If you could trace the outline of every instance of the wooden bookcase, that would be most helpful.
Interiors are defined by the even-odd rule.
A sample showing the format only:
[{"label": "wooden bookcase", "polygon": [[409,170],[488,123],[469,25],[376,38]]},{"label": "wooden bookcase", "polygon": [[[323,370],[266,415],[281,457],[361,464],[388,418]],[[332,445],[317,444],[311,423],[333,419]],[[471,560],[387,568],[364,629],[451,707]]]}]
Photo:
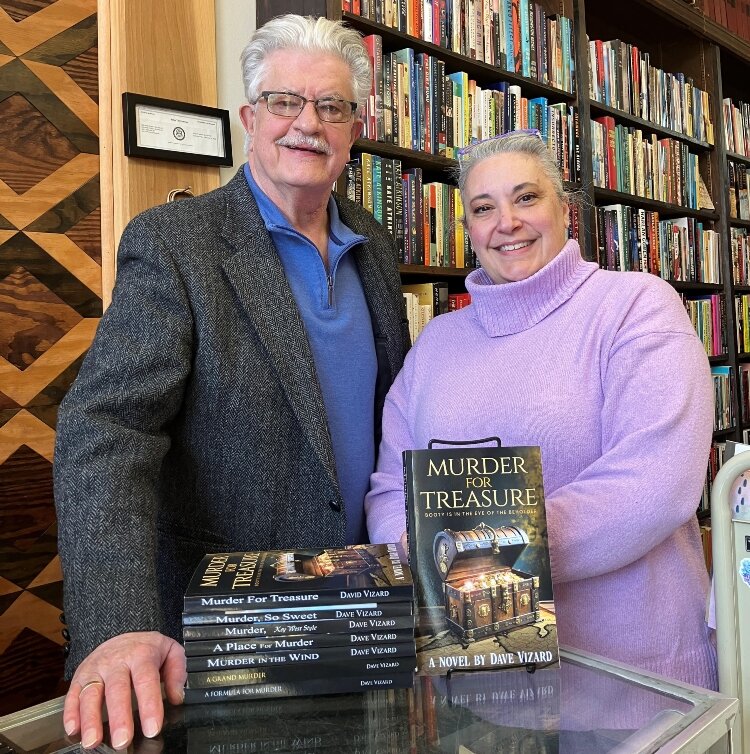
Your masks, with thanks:
[{"label": "wooden bookcase", "polygon": [[[679,0],[549,0],[539,2],[549,14],[562,14],[573,20],[576,90],[572,95],[426,42],[365,18],[342,11],[342,0],[257,0],[257,25],[286,12],[341,18],[363,34],[381,34],[385,51],[408,46],[445,60],[446,71],[464,70],[481,85],[502,80],[521,85],[525,96],[548,96],[551,102],[566,101],[578,108],[581,188],[585,196],[581,219],[580,243],[585,257],[596,260],[595,236],[596,206],[617,203],[659,212],[660,218],[693,217],[720,233],[720,283],[673,282],[678,292],[691,296],[721,294],[725,301],[727,354],[710,358],[711,364],[731,367],[733,390],[732,405],[735,422],[731,429],[715,432],[715,440],[742,439],[739,405],[738,364],[750,356],[739,357],[736,339],[728,203],[728,169],[722,117],[722,97],[727,96],[750,102],[750,45],[707,18],[698,7]],[[694,80],[695,86],[708,92],[715,139],[713,145],[656,125],[593,100],[589,95],[588,41],[620,39],[650,54],[651,64],[670,73],[682,73]],[[698,155],[699,170],[714,204],[714,210],[692,209],[593,186],[592,141],[589,120],[606,115],[613,116],[617,123],[640,128],[645,135],[674,138]],[[451,161],[439,156],[415,152],[379,142],[360,139],[353,151],[367,151],[387,157],[398,157],[405,167],[420,167],[428,174],[444,177]],[[453,278],[451,286],[460,287],[467,270],[402,266],[404,281]],[[739,292],[750,292],[749,286]]]},{"label": "wooden bookcase", "polygon": [[[717,101],[720,107],[723,98],[730,97],[734,104],[750,101],[750,50],[745,57],[739,57],[734,49],[722,48],[717,51],[717,65],[720,71]],[[722,177],[724,184],[724,197],[728,196],[729,178],[728,165],[730,161],[745,166],[750,172],[750,158],[728,151],[722,138],[719,153],[720,165],[725,171]],[[729,247],[732,229],[737,228],[750,230],[750,221],[730,217],[727,198],[723,209],[721,225],[723,234],[727,241],[727,264],[731,266]],[[737,376],[737,394],[739,403],[741,393],[740,384],[740,369],[742,365],[750,363],[750,354],[744,353],[733,330],[734,360]],[[750,285],[736,285],[733,280],[731,288],[732,301],[739,295],[750,295]],[[737,414],[739,435],[738,439],[742,440],[742,431],[750,429],[750,417],[743,423],[742,411],[740,406]],[[734,316],[734,307],[731,308]]]}]

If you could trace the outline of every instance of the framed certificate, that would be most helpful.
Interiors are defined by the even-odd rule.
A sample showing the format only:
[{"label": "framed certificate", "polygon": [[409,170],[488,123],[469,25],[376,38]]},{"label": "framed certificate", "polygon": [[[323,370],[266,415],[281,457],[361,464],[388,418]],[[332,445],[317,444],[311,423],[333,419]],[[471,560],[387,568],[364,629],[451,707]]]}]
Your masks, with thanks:
[{"label": "framed certificate", "polygon": [[203,165],[228,166],[233,165],[228,111],[205,106],[125,92],[122,96],[123,100],[124,135],[124,151],[127,156],[182,162]]}]

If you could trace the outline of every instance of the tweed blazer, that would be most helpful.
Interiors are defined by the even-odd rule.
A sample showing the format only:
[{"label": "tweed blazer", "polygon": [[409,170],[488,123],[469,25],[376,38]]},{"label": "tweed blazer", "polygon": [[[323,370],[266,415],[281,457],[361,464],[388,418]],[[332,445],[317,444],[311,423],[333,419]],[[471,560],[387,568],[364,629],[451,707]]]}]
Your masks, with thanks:
[{"label": "tweed blazer", "polygon": [[[241,170],[226,186],[202,196],[151,209],[136,217],[124,231],[118,255],[118,276],[113,298],[75,382],[59,409],[54,475],[66,617],[71,635],[68,674],[101,642],[122,632],[156,630],[179,639],[183,592],[193,568],[207,551],[344,545],[346,524],[323,399],[305,329],[276,249]],[[377,434],[384,396],[400,368],[409,342],[403,315],[395,244],[370,214],[351,201],[335,197],[343,223],[371,240],[353,249],[370,312],[379,366],[375,400]]]}]

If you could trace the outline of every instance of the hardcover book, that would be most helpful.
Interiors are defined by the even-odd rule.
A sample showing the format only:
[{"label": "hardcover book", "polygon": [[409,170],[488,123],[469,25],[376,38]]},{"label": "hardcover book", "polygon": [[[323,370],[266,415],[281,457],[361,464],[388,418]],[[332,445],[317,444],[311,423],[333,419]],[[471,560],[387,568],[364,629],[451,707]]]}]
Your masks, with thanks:
[{"label": "hardcover book", "polygon": [[[318,679],[331,683],[330,688],[334,687],[333,680],[344,677],[359,676],[363,679],[385,674],[397,674],[413,672],[415,665],[414,655],[407,656],[349,658],[345,661],[322,661],[314,657],[306,661],[299,660],[290,664],[274,664],[257,667],[248,667],[200,672],[187,672],[187,688],[206,688],[223,686],[248,685],[259,683],[274,683]],[[318,653],[307,653],[313,655]]]},{"label": "hardcover book", "polygon": [[263,608],[267,609],[354,603],[375,603],[412,600],[413,592],[411,573],[408,566],[400,557],[395,545],[369,544],[325,549],[288,550],[208,554],[202,560],[192,577],[185,594],[184,603],[186,613],[211,610],[224,611],[234,608]]},{"label": "hardcover book", "polygon": [[559,663],[559,658],[547,538],[540,448],[536,447],[454,447],[405,451],[404,465],[410,557],[415,580],[417,608],[417,655],[419,674],[441,675],[453,670],[530,666],[540,667]]}]

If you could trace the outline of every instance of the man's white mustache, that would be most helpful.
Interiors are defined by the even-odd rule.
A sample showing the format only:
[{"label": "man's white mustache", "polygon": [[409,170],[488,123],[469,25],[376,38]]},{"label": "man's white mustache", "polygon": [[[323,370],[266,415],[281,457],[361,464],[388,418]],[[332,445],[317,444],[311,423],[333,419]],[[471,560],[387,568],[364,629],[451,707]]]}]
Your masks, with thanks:
[{"label": "man's white mustache", "polygon": [[276,145],[297,148],[306,148],[321,152],[327,155],[331,155],[332,151],[331,147],[324,139],[313,137],[308,137],[301,134],[296,136],[286,136],[282,137],[276,141]]}]

